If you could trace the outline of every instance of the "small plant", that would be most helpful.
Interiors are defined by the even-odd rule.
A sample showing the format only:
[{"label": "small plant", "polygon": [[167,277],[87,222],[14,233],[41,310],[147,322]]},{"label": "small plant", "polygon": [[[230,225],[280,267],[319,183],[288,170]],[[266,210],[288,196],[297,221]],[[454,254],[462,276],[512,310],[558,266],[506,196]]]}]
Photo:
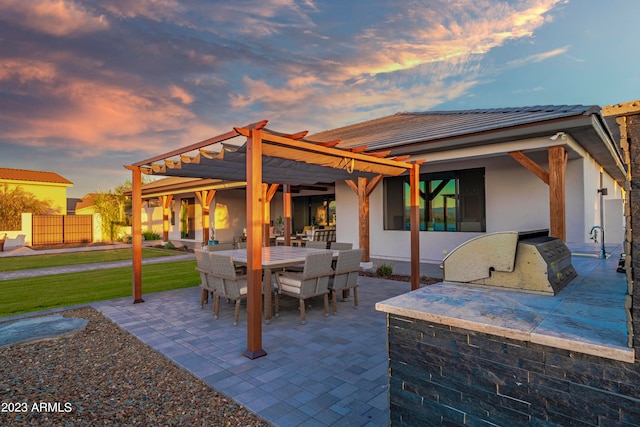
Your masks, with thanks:
[{"label": "small plant", "polygon": [[159,234],[149,230],[147,230],[142,233],[144,240],[149,241],[156,240],[160,240],[160,238]]},{"label": "small plant", "polygon": [[377,267],[376,271],[376,275],[380,277],[390,277],[393,273],[393,266],[389,264],[382,264]]},{"label": "small plant", "polygon": [[164,247],[167,249],[174,249],[176,248],[174,244],[170,241],[169,241],[165,243]]}]

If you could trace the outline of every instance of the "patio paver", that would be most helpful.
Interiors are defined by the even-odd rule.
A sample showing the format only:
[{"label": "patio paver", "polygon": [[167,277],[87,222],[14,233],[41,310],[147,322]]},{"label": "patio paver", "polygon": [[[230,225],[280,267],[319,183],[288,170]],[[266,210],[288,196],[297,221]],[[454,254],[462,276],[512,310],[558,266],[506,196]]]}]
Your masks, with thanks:
[{"label": "patio paver", "polygon": [[219,320],[213,318],[210,303],[201,310],[199,306],[200,287],[143,295],[145,304],[132,304],[129,298],[91,304],[113,321],[218,391],[235,400],[262,418],[276,426],[310,425],[321,426],[338,425],[379,426],[388,425],[387,353],[386,348],[386,315],[374,309],[375,302],[410,291],[410,283],[360,277],[359,307],[354,309],[352,299],[339,303],[337,315],[325,317],[321,298],[311,300],[311,307],[307,311],[307,325],[301,325],[296,299],[281,297],[281,315],[269,324],[263,324],[263,347],[268,356],[252,360],[241,355],[246,348],[246,311],[242,309],[239,326],[233,327],[233,304],[221,303]]}]

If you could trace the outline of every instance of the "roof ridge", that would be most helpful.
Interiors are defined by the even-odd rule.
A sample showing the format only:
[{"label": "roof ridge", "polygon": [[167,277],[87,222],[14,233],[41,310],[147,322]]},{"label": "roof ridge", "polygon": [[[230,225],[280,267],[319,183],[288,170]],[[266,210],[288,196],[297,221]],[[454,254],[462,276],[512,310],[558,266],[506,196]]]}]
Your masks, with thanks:
[{"label": "roof ridge", "polygon": [[451,115],[474,114],[501,113],[511,113],[554,112],[569,112],[574,111],[581,114],[591,114],[600,111],[602,107],[595,105],[590,105],[586,106],[581,104],[573,105],[541,105],[517,107],[506,107],[460,110],[431,110],[420,112],[399,112],[395,114],[396,116],[411,115]]}]

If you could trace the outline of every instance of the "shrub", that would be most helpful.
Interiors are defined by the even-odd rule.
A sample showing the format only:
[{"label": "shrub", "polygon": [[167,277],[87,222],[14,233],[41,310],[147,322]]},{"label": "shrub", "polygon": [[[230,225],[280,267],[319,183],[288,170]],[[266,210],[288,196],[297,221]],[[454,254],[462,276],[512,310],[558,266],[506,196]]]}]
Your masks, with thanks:
[{"label": "shrub", "polygon": [[142,233],[144,240],[148,241],[155,240],[160,240],[160,236],[159,234],[149,230],[147,230]]},{"label": "shrub", "polygon": [[169,241],[165,243],[164,247],[167,249],[174,249],[176,248],[174,244],[170,241]]},{"label": "shrub", "polygon": [[380,277],[390,277],[393,273],[393,266],[389,264],[382,264],[376,268],[376,275]]}]

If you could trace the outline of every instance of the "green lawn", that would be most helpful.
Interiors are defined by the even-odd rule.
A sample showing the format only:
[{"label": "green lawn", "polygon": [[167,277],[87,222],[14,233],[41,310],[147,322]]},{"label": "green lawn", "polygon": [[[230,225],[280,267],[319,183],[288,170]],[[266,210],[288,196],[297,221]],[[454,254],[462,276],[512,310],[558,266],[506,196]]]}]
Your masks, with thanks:
[{"label": "green lawn", "polygon": [[[8,257],[0,258],[0,272],[4,272],[20,270],[27,270],[37,268],[64,266],[82,264],[96,263],[126,260],[132,260],[132,249],[108,249],[106,250],[101,250],[82,252],[74,252],[57,254]],[[150,258],[185,254],[182,252],[162,249],[146,248],[142,248],[142,254],[143,258]]]},{"label": "green lawn", "polygon": [[[132,297],[132,267],[127,267],[62,274],[0,281],[0,317],[3,317],[61,307],[123,297]],[[195,270],[196,262],[192,261],[164,262],[142,266],[143,278],[142,285],[143,299],[145,294],[156,292],[195,286],[200,283],[199,273]]]}]

